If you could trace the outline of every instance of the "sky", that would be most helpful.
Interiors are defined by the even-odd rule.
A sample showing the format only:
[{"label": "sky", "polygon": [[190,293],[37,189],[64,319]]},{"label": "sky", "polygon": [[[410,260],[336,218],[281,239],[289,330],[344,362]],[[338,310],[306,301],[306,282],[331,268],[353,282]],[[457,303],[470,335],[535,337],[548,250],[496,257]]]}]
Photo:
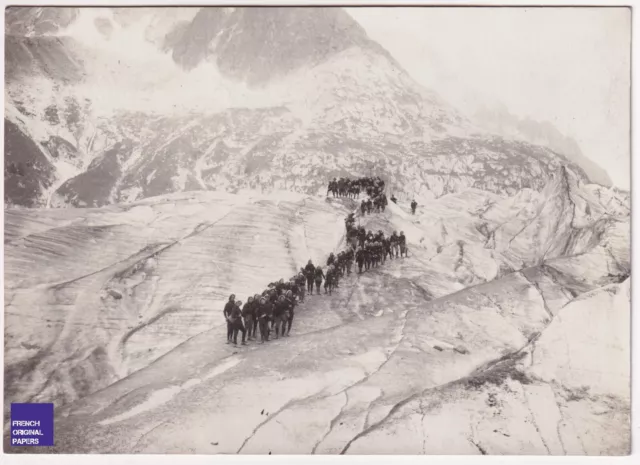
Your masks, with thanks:
[{"label": "sky", "polygon": [[515,115],[553,123],[562,133],[575,139],[584,154],[606,169],[615,185],[628,190],[630,183],[630,54],[631,14],[627,8],[378,8],[352,8],[346,9],[365,29],[370,37],[386,48],[417,82],[439,93],[448,101],[464,111],[472,110],[479,103],[502,103]]}]

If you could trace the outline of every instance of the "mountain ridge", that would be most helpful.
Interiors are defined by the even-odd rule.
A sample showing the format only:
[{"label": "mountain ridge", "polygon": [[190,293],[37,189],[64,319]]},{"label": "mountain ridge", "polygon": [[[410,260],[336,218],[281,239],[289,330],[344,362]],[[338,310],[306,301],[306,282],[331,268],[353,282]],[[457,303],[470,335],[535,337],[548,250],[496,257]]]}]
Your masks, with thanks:
[{"label": "mountain ridge", "polygon": [[[27,31],[32,36],[7,42],[7,55],[16,63],[15,74],[7,77],[8,95],[5,120],[24,129],[56,174],[51,193],[48,180],[37,181],[28,199],[8,188],[4,204],[30,206],[97,206],[187,189],[239,189],[254,185],[264,189],[291,187],[303,193],[319,193],[321,177],[391,170],[388,185],[404,198],[415,196],[425,200],[471,187],[511,194],[523,187],[541,188],[559,165],[566,164],[586,182],[590,176],[578,164],[550,149],[489,134],[472,123],[433,92],[418,85],[381,46],[369,39],[361,26],[340,9],[322,8],[321,21],[314,23],[311,8],[228,9],[212,8],[175,10],[174,19],[165,10],[81,9],[74,13],[59,12],[58,27],[47,9],[21,11],[20,20],[10,30]],[[49,40],[60,59],[52,67],[22,41]],[[286,48],[272,46],[296,37],[302,40],[298,54],[285,52]],[[138,49],[148,54],[148,64],[137,64],[133,57]],[[105,187],[95,194],[88,191],[99,176]],[[130,43],[130,55],[119,55],[118,43]],[[130,79],[138,70],[147,90]],[[205,90],[208,77],[213,76],[214,90]],[[247,32],[265,13],[269,19]],[[270,44],[273,55],[263,53],[265,44]],[[64,146],[65,157],[57,158],[59,146]],[[143,73],[142,65],[157,72]],[[9,180],[18,176],[14,173],[4,173]],[[187,64],[188,72],[173,62]],[[109,70],[98,80],[98,70]],[[202,89],[187,95],[185,89]]]}]

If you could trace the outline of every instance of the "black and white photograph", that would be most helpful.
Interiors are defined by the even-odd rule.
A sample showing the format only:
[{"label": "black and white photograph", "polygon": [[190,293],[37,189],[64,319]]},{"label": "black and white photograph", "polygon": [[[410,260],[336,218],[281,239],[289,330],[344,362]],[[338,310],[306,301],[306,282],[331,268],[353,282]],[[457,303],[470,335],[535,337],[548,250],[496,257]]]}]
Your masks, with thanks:
[{"label": "black and white photograph", "polygon": [[631,454],[631,7],[275,6],[16,6],[4,9],[4,454],[124,454],[618,456]]}]

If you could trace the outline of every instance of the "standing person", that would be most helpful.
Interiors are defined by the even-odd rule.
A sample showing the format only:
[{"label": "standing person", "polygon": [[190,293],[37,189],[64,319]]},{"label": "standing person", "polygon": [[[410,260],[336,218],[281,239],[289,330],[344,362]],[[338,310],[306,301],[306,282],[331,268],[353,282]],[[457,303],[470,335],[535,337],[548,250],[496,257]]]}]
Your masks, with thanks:
[{"label": "standing person", "polygon": [[335,258],[334,253],[330,253],[330,254],[327,260],[327,266],[333,265],[335,261]]},{"label": "standing person", "polygon": [[233,343],[237,346],[237,340],[238,332],[241,331],[242,333],[242,345],[246,345],[246,330],[243,323],[242,318],[242,312],[241,308],[242,302],[240,301],[236,301],[230,317],[232,325],[233,331]]},{"label": "standing person", "polygon": [[365,271],[369,271],[371,264],[371,248],[370,244],[367,244],[364,249],[364,259]]},{"label": "standing person", "polygon": [[316,269],[311,260],[310,259],[307,265],[306,264],[305,270],[307,282],[307,290],[309,294],[309,295],[313,295],[313,284],[315,275],[315,271]]},{"label": "standing person", "polygon": [[335,269],[332,265],[327,268],[327,272],[325,278],[324,284],[325,296],[327,293],[331,296],[331,292],[335,275]]},{"label": "standing person", "polygon": [[366,203],[367,213],[370,214],[372,213],[373,204],[371,198],[369,198]]},{"label": "standing person", "polygon": [[302,304],[303,303],[305,298],[306,284],[307,286],[305,275],[301,272],[297,277],[296,279],[296,283],[298,287],[299,291],[299,300]]},{"label": "standing person", "polygon": [[253,298],[254,297],[250,296],[244,306],[242,310],[242,316],[244,321],[244,325],[247,333],[247,340],[251,340],[252,338],[254,318],[254,311],[255,313]]},{"label": "standing person", "polygon": [[400,256],[407,256],[406,238],[403,231],[400,232],[399,238]]},{"label": "standing person", "polygon": [[235,294],[231,294],[228,301],[225,306],[223,310],[223,314],[227,323],[227,344],[232,343],[233,327],[232,323],[230,319],[232,310],[235,305]]},{"label": "standing person", "polygon": [[351,270],[353,263],[354,258],[354,254],[353,249],[349,249],[346,254],[346,265],[347,275],[351,275]]},{"label": "standing person", "polygon": [[289,307],[289,303],[286,301],[286,297],[283,295],[279,296],[274,308],[273,312],[273,316],[275,333],[275,338],[278,339],[283,332],[285,322],[288,317],[286,313]]},{"label": "standing person", "polygon": [[269,321],[271,317],[271,305],[266,298],[260,298],[259,305],[257,311],[260,331],[261,343],[268,342],[269,340]]},{"label": "standing person", "polygon": [[282,295],[286,288],[286,285],[283,278],[281,278],[275,285],[275,289],[278,296]]},{"label": "standing person", "polygon": [[397,198],[392,194],[391,198],[390,199],[394,204],[397,203]]},{"label": "standing person", "polygon": [[366,240],[366,232],[364,227],[362,225],[358,231],[358,244],[360,248],[363,248]]},{"label": "standing person", "polygon": [[414,200],[411,202],[411,206],[412,214],[416,215],[415,214],[416,208],[417,207],[417,203],[414,198]]},{"label": "standing person", "polygon": [[255,294],[253,300],[253,326],[252,337],[255,341],[256,339],[259,322],[259,317],[258,312],[260,304],[261,295],[259,294]]},{"label": "standing person", "polygon": [[386,259],[388,255],[390,259],[391,257],[391,245],[390,238],[384,238],[383,241],[383,263],[386,262]]},{"label": "standing person", "polygon": [[358,248],[360,249],[357,249],[355,257],[356,257],[356,261],[358,266],[359,273],[361,274],[364,263],[364,251],[362,248]]},{"label": "standing person", "polygon": [[360,206],[361,214],[363,216],[365,216],[366,208],[366,201],[363,199]]},{"label": "standing person", "polygon": [[390,240],[391,250],[392,252],[391,257],[394,258],[398,258],[399,254],[399,239],[395,230],[391,235]]},{"label": "standing person", "polygon": [[292,325],[292,322],[294,318],[294,311],[296,304],[295,297],[291,291],[287,291],[286,296],[289,305],[288,316],[286,323],[286,334],[283,327],[283,335],[289,336]]},{"label": "standing person", "polygon": [[317,293],[319,296],[320,292],[320,287],[322,283],[323,279],[326,279],[321,267],[319,266],[315,268],[315,276],[314,276],[316,287]]}]

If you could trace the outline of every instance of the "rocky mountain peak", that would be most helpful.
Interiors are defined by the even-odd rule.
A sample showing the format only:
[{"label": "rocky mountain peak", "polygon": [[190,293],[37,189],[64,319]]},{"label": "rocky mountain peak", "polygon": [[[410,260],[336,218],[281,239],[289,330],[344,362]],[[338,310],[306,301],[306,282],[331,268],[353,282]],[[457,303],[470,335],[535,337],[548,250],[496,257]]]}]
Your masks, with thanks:
[{"label": "rocky mountain peak", "polygon": [[354,45],[372,45],[363,28],[340,8],[305,8],[266,7],[262,8],[201,8],[191,23],[176,31],[167,38],[167,44],[175,61],[190,70],[206,59],[213,60],[226,75],[253,85],[264,83],[276,77],[283,76],[303,66],[312,66]]}]

